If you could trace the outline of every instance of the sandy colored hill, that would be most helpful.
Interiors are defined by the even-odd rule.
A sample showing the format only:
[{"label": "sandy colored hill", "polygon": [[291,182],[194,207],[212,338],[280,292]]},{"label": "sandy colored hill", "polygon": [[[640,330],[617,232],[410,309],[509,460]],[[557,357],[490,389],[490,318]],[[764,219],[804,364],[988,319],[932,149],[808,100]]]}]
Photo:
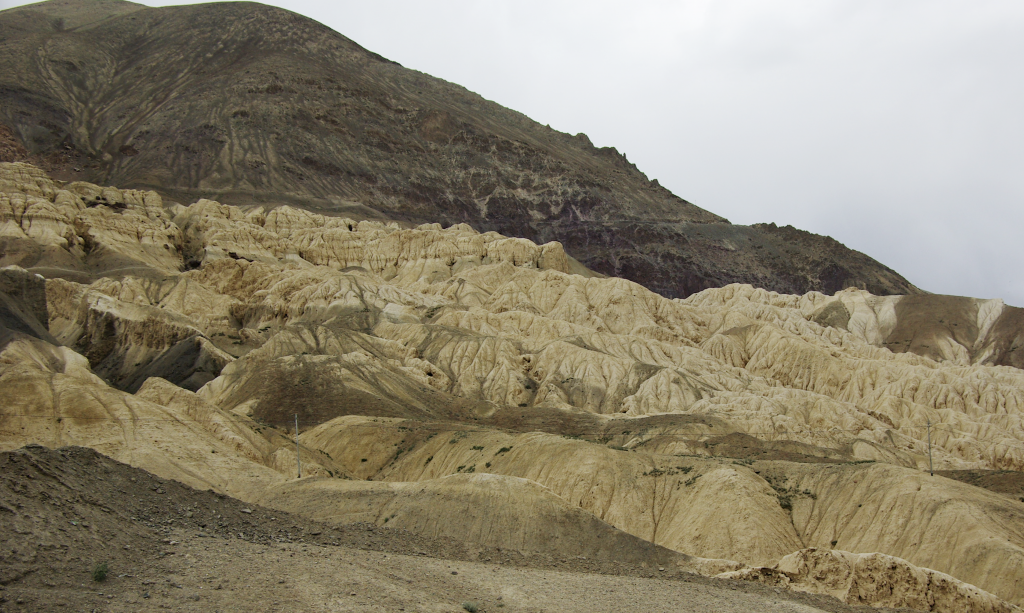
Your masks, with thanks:
[{"label": "sandy colored hill", "polygon": [[[82,448],[69,447],[53,451],[33,447],[0,454],[0,531],[5,547],[0,553],[0,608],[7,610],[58,611],[70,610],[287,611],[361,610],[458,611],[463,603],[476,603],[480,611],[612,611],[641,606],[654,611],[757,611],[854,613],[865,609],[842,604],[834,598],[765,587],[749,582],[710,579],[669,569],[569,556],[533,555],[472,545],[450,539],[432,539],[404,531],[358,523],[335,527],[161,479]],[[109,568],[104,582],[93,582],[91,572],[101,562]]]},{"label": "sandy colored hill", "polygon": [[741,282],[793,293],[860,287],[884,295],[918,291],[896,272],[830,238],[772,224],[737,226],[682,199],[646,176],[613,147],[595,147],[587,136],[561,133],[455,85],[400,66],[310,19],[272,6],[230,2],[154,8],[111,0],[53,0],[0,12],[0,134],[10,133],[5,161],[36,160],[64,178],[158,191],[184,203],[207,197],[234,204],[293,205],[363,219],[399,219],[413,223],[464,223],[541,243],[560,241],[570,254],[601,274],[627,277],[669,297],[683,297],[706,288]]},{"label": "sandy colored hill", "polygon": [[[1014,312],[998,302],[958,300],[930,303],[847,290],[834,294],[782,295],[737,284],[672,301],[627,280],[578,274],[559,243],[537,244],[462,225],[405,227],[395,223],[320,216],[290,207],[242,209],[208,200],[166,206],[157,193],[54,181],[32,166],[0,163],[0,234],[4,236],[0,369],[0,447],[83,445],[166,478],[339,524],[367,521],[487,547],[619,561],[714,574],[737,571],[745,578],[782,577],[783,559],[795,555],[855,577],[864,554],[898,557],[886,579],[901,596],[843,588],[841,577],[785,570],[787,585],[867,604],[908,607],[941,600],[926,578],[941,572],[1013,604],[1024,602],[1024,502],[959,481],[928,475],[928,421],[936,469],[987,471],[1024,469],[1024,370],[992,363],[1009,353],[984,348],[1014,344]],[[986,611],[1008,606],[970,587],[941,588],[958,599],[955,610]],[[851,552],[843,568],[811,556],[810,549]],[[291,430],[298,415],[301,480]],[[895,337],[913,339],[895,353],[889,348]]]}]

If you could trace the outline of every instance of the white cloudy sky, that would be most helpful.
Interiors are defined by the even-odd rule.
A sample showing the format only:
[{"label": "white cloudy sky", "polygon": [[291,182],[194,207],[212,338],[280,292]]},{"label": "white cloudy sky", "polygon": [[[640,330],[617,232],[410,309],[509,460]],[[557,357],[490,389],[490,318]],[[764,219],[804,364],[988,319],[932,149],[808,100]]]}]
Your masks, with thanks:
[{"label": "white cloudy sky", "polygon": [[564,132],[586,132],[597,146],[615,146],[647,173],[677,194],[736,223],[777,222],[831,236],[878,259],[927,291],[994,298],[1024,307],[1024,77],[1024,2],[1012,0],[682,0],[671,1],[397,0],[315,2],[271,2],[319,20],[367,48],[404,65],[456,83]]}]

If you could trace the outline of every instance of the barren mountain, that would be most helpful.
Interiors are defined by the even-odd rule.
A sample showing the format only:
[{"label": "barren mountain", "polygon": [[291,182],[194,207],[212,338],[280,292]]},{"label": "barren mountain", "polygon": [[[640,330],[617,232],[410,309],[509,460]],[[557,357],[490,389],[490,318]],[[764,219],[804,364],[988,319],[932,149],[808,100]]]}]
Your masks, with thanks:
[{"label": "barren mountain", "polygon": [[[595,276],[572,262],[558,243],[542,244],[473,229],[327,217],[289,206],[242,208],[202,199],[187,206],[165,202],[157,192],[55,181],[28,164],[0,164],[0,233],[4,242],[0,352],[0,448],[80,445],[169,479],[338,526],[360,521],[500,551],[661,567],[835,596],[848,603],[952,611],[1007,611],[1024,600],[1024,499],[926,472],[928,467],[995,477],[1024,468],[1024,371],[1011,366],[1020,333],[1018,312],[997,301],[872,295],[862,290],[785,295],[736,284],[672,301],[627,280]],[[297,415],[302,429],[297,445],[291,430]]]},{"label": "barren mountain", "polygon": [[[0,604],[112,608],[348,610],[370,607],[442,611],[479,598],[481,610],[618,610],[642,597],[669,611],[698,602],[708,610],[846,611],[856,606],[1009,613],[1024,602],[1024,311],[994,300],[924,295],[894,272],[834,241],[786,227],[734,225],[671,194],[613,150],[550,129],[452,84],[404,68],[299,15],[250,2],[152,8],[115,0],[53,0],[0,13],[0,412],[0,560]],[[99,595],[86,578],[99,555],[119,570]]]},{"label": "barren mountain", "polygon": [[302,16],[260,4],[236,2],[157,8],[112,0],[55,0],[0,12],[0,151],[4,161],[33,160],[61,178],[159,191],[165,197],[188,203],[205,196],[230,204],[290,205],[351,217],[445,224],[468,223],[480,231],[492,230],[542,243],[559,240],[569,254],[599,273],[629,278],[667,297],[683,297],[707,288],[738,282],[785,293],[827,292],[856,287],[878,294],[909,294],[918,290],[891,269],[829,238],[773,225],[737,226],[680,198],[647,177],[613,147],[595,148],[586,136],[562,134],[458,86],[403,67]]}]

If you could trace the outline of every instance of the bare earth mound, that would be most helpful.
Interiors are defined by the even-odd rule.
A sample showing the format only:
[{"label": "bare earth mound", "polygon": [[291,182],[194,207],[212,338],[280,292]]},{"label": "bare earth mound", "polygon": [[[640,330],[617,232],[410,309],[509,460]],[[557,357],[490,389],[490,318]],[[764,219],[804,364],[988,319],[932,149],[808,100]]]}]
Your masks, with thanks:
[{"label": "bare earth mound", "polygon": [[[372,606],[395,610],[457,610],[462,602],[477,602],[482,610],[523,611],[558,608],[566,611],[615,610],[642,603],[646,609],[709,611],[847,612],[855,610],[829,597],[792,593],[731,581],[717,581],[673,571],[668,578],[654,569],[613,562],[533,556],[467,545],[450,539],[432,539],[367,524],[333,527],[161,479],[82,448],[47,449],[34,447],[0,454],[0,535],[5,545],[0,558],[0,610],[64,611],[69,610],[129,611],[170,609],[182,611],[312,611],[361,609]],[[93,570],[105,562],[108,572],[102,583],[93,580]]]}]

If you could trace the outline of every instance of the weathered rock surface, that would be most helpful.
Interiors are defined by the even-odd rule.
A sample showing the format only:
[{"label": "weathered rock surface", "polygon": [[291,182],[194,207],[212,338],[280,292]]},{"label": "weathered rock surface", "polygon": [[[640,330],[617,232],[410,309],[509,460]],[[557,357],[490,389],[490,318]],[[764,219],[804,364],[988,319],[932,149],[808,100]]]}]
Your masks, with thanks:
[{"label": "weathered rock surface", "polygon": [[[932,461],[939,470],[1021,470],[1024,466],[1024,371],[1012,366],[1015,312],[995,301],[874,296],[862,290],[785,295],[736,284],[672,301],[627,280],[578,273],[558,243],[539,244],[472,229],[326,217],[291,207],[234,207],[210,200],[168,205],[145,193],[54,181],[30,165],[0,164],[0,202],[10,203],[0,222],[21,232],[0,276],[4,313],[0,350],[0,447],[83,445],[168,478],[340,522],[363,518],[495,547],[601,553],[618,541],[638,559],[661,547],[704,560],[685,567],[713,574],[747,565],[767,567],[807,547],[893,556],[972,584],[1012,603],[1024,602],[1024,505],[1015,498],[923,472],[929,464],[927,423],[931,422]],[[298,480],[292,427],[298,415],[303,479]],[[989,610],[980,601],[965,601],[964,610]]]},{"label": "weathered rock surface", "polygon": [[0,344],[5,344],[11,333],[15,332],[42,339],[52,344],[59,344],[49,332],[47,324],[49,319],[47,305],[45,279],[41,276],[30,273],[18,267],[5,267],[0,270]]},{"label": "weathered rock surface", "polygon": [[[471,225],[543,243],[560,241],[570,254],[598,273],[626,277],[668,297],[683,297],[709,287],[743,282],[789,294],[859,287],[877,294],[906,294],[917,289],[891,269],[829,238],[773,225],[737,226],[680,198],[647,177],[613,147],[595,148],[586,136],[562,134],[459,87],[390,62],[317,23],[294,13],[253,3],[223,3],[155,8],[130,3],[54,0],[0,12],[0,129],[11,133],[5,157],[19,160],[18,149],[65,178],[153,190],[185,203],[207,196],[232,204],[290,204],[353,217]],[[160,246],[176,244],[155,225],[148,260],[161,260]],[[240,240],[270,248],[253,235]],[[59,232],[61,219],[45,225]]]},{"label": "weathered rock surface", "polygon": [[925,611],[973,611],[998,613],[1019,610],[988,593],[945,574],[917,567],[899,558],[876,553],[858,554],[834,550],[805,549],[786,556],[771,568],[754,568],[722,573],[721,578],[742,579],[809,592],[829,594],[851,604],[891,607],[904,607]]}]

